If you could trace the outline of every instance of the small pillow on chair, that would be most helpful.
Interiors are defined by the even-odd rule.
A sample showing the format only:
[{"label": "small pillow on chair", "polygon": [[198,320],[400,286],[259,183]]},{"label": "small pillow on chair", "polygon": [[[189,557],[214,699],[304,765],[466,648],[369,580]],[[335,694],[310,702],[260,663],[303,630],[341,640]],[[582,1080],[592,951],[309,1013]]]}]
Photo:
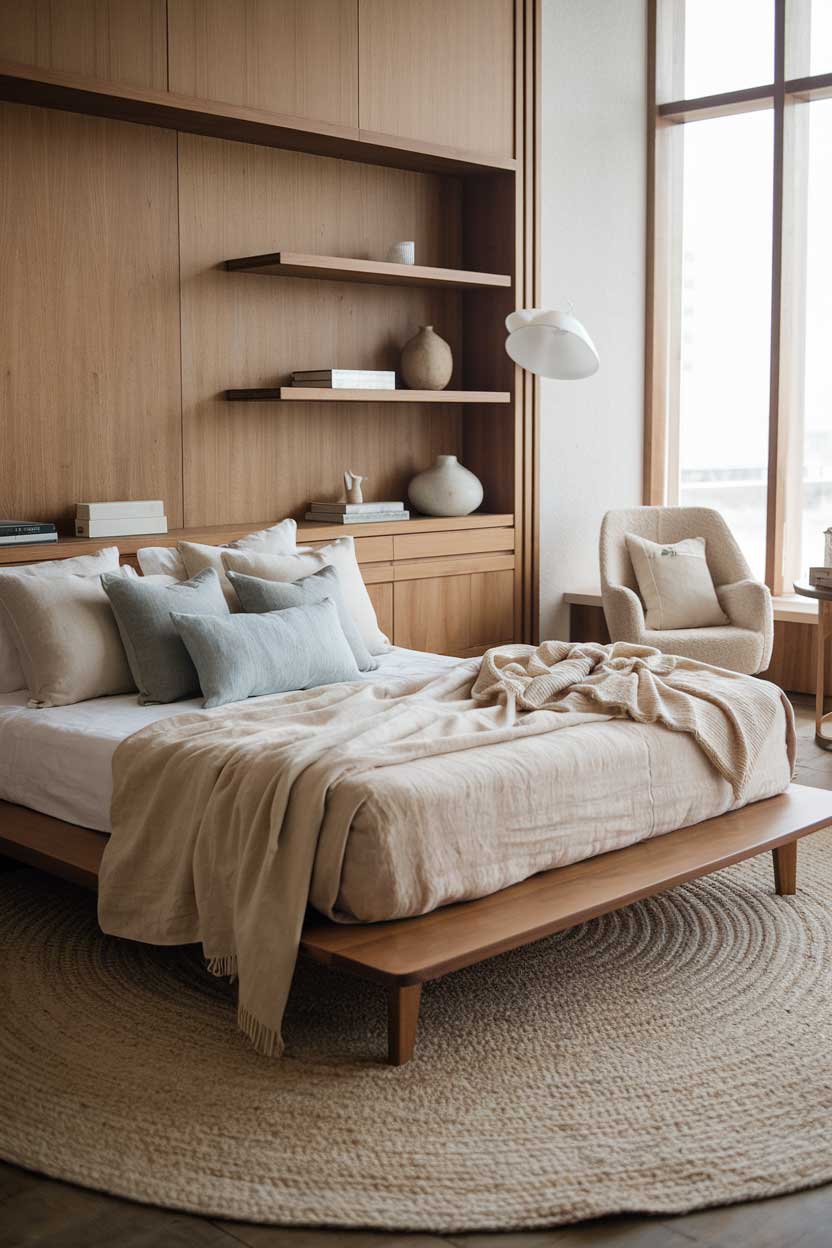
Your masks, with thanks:
[{"label": "small pillow on chair", "polygon": [[645,608],[645,624],[649,630],[668,630],[717,626],[729,623],[719,604],[705,555],[706,543],[704,538],[698,537],[685,539],[674,544],[659,544],[634,534],[626,534],[626,543]]}]

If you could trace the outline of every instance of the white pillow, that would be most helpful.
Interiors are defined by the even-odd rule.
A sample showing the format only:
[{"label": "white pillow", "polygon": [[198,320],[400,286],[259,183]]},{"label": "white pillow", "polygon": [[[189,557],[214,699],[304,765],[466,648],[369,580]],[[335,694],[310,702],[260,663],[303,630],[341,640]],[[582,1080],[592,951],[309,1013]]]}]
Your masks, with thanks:
[{"label": "white pillow", "polygon": [[295,554],[277,555],[255,551],[223,549],[221,559],[225,570],[238,572],[268,580],[291,582],[310,575],[329,565],[337,572],[344,605],[354,620],[371,655],[385,653],[390,648],[388,639],[379,629],[374,609],[362,577],[356,558],[354,540],[351,536],[343,536],[320,548],[299,548]]},{"label": "white pillow", "polygon": [[182,557],[176,547],[150,547],[138,549],[137,557],[143,576],[158,575],[168,576],[180,581],[188,580],[188,575]]},{"label": "white pillow", "polygon": [[0,581],[0,601],[5,611],[6,621],[14,635],[30,695],[29,707],[56,707],[103,696],[135,691],[135,686],[113,612],[99,577],[71,575],[59,577],[3,577]]},{"label": "white pillow", "polygon": [[178,550],[184,565],[186,575],[185,579],[191,578],[207,568],[211,568],[217,573],[230,610],[235,612],[240,610],[239,600],[226,576],[222,560],[223,550],[250,550],[277,555],[293,554],[297,551],[296,540],[297,525],[293,519],[287,519],[266,529],[245,536],[224,547],[183,541],[178,543]]},{"label": "white pillow", "polygon": [[717,626],[729,623],[719,603],[706,559],[706,541],[700,537],[685,539],[674,544],[659,544],[633,534],[626,534],[626,543],[646,610],[645,623],[649,630],[665,630]]},{"label": "white pillow", "polygon": [[[52,560],[26,565],[17,565],[0,568],[0,579],[10,576],[24,577],[100,576],[103,572],[116,571],[119,567],[119,552],[117,547],[103,549],[95,553],[62,560]],[[0,693],[14,692],[27,686],[14,636],[4,612],[0,609]]]}]

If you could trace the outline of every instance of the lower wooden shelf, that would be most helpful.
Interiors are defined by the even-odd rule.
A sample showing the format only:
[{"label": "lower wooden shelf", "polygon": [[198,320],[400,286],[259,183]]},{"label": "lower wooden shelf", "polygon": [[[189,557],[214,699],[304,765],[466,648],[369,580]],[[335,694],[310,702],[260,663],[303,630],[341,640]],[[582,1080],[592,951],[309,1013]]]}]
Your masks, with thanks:
[{"label": "lower wooden shelf", "polygon": [[415,403],[445,403],[508,404],[511,397],[509,392],[443,390],[405,390],[340,389],[283,386],[272,388],[228,389],[223,393],[227,401],[360,402]]}]

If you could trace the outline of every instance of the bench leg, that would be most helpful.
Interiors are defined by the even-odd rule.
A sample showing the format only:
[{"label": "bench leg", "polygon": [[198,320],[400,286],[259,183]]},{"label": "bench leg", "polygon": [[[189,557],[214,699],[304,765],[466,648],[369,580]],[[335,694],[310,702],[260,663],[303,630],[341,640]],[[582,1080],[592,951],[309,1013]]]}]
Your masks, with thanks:
[{"label": "bench leg", "polygon": [[398,1066],[405,1064],[412,1058],[414,1049],[419,1013],[422,984],[402,986],[395,985],[388,988],[388,1064]]},{"label": "bench leg", "polygon": [[796,891],[797,841],[793,841],[772,850],[776,893],[780,895],[793,895]]}]

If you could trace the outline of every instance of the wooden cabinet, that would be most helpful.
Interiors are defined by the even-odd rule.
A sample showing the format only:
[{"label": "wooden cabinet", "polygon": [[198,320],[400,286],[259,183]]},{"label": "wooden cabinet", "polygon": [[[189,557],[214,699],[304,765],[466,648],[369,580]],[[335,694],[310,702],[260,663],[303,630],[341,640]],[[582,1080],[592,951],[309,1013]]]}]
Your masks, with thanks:
[{"label": "wooden cabinet", "polygon": [[363,0],[359,0],[359,36],[360,128],[505,157],[514,156],[514,0]]},{"label": "wooden cabinet", "polygon": [[505,570],[414,579],[394,583],[394,640],[397,645],[409,648],[463,656],[478,654],[491,645],[512,640],[514,620],[514,571]]},{"label": "wooden cabinet", "polygon": [[50,69],[105,79],[133,86],[166,90],[167,83],[166,0],[0,0],[0,58]]},{"label": "wooden cabinet", "polygon": [[170,91],[348,126],[358,124],[357,0],[236,0],[168,0],[170,65]]}]

